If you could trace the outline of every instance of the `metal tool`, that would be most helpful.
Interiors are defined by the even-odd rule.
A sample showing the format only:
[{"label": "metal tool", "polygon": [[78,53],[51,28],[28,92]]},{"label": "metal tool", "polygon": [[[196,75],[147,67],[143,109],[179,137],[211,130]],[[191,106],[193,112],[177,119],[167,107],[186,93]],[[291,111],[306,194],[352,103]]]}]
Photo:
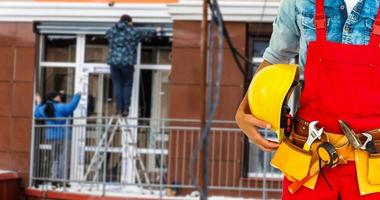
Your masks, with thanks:
[{"label": "metal tool", "polygon": [[355,133],[344,121],[340,120],[339,121],[340,125],[342,130],[352,146],[353,146],[354,149],[358,149],[365,150],[372,154],[376,153],[375,143],[374,143],[372,135],[368,134],[370,133],[365,133],[365,132],[361,134],[367,138],[363,145],[359,138],[360,133],[359,135],[355,134]]},{"label": "metal tool", "polygon": [[361,147],[362,150],[365,150],[372,154],[376,154],[377,153],[375,144],[373,140],[373,136],[370,134],[365,132],[361,134],[367,138],[363,145]]},{"label": "metal tool", "polygon": [[310,151],[312,143],[317,139],[321,139],[321,137],[323,133],[323,128],[319,129],[319,131],[316,127],[316,123],[317,125],[318,121],[313,121],[309,123],[309,128],[308,137],[306,142],[303,147],[304,150],[309,151]]},{"label": "metal tool", "polygon": [[342,130],[349,141],[349,142],[353,147],[355,149],[359,149],[363,146],[361,142],[358,137],[357,137],[355,133],[344,121],[340,120],[339,119],[339,123],[340,125]]}]

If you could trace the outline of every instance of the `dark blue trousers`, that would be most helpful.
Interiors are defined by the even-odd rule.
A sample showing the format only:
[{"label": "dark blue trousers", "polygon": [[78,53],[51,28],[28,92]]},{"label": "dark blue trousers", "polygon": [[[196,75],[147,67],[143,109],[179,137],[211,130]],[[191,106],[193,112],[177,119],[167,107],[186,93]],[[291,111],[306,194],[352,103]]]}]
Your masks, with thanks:
[{"label": "dark blue trousers", "polygon": [[118,112],[122,112],[124,110],[129,110],[129,105],[130,107],[132,88],[133,84],[134,66],[111,66],[111,78],[113,82],[115,98],[116,98],[116,108]]}]

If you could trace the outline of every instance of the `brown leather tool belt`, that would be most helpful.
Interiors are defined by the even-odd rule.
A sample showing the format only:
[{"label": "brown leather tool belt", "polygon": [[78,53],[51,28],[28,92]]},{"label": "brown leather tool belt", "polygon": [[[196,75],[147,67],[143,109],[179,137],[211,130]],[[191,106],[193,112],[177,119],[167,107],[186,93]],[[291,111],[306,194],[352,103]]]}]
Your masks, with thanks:
[{"label": "brown leather tool belt", "polygon": [[[302,147],[304,143],[305,143],[308,136],[309,128],[309,122],[306,121],[298,117],[295,117],[293,122],[293,126],[294,130],[292,134],[293,138],[293,143],[297,145],[298,146]],[[377,152],[380,152],[380,129],[373,129],[365,132],[368,133],[372,135],[374,140]],[[322,127],[317,127],[318,129]]]}]

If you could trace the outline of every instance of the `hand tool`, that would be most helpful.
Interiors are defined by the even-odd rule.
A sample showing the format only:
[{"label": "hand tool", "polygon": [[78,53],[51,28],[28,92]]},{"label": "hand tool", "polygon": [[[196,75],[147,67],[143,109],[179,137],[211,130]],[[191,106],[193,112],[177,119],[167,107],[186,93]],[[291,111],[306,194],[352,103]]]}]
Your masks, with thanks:
[{"label": "hand tool", "polygon": [[318,138],[319,139],[321,139],[321,135],[323,134],[323,128],[319,129],[319,131],[316,127],[316,123],[317,125],[318,121],[313,121],[309,123],[309,128],[308,137],[306,142],[303,147],[304,150],[309,151],[310,151],[312,143]]},{"label": "hand tool", "polygon": [[337,151],[334,146],[330,143],[329,142],[325,142],[321,144],[320,144],[317,149],[317,153],[319,157],[320,161],[324,163],[331,168],[335,167],[339,162],[339,155]]},{"label": "hand tool", "polygon": [[342,130],[350,143],[354,149],[361,149],[359,148],[364,145],[361,144],[361,142],[358,137],[357,137],[355,133],[343,120],[339,120],[339,124],[340,124]]},{"label": "hand tool", "polygon": [[376,154],[377,153],[374,141],[373,140],[373,136],[370,134],[365,132],[361,134],[367,138],[363,145],[360,148],[363,150],[365,150],[372,154]]},{"label": "hand tool", "polygon": [[[293,182],[288,188],[289,192],[292,194],[296,193],[298,190],[314,176],[319,172],[321,167],[322,167],[327,163],[322,162],[320,167],[319,162],[319,160],[317,160],[313,162],[310,167],[308,176],[307,176],[302,180]],[[348,142],[347,139],[348,141],[347,137],[342,137],[338,142],[333,145],[340,146],[342,146]]]},{"label": "hand tool", "polygon": [[354,149],[358,149],[365,150],[372,154],[376,153],[375,143],[374,143],[372,135],[371,135],[368,133],[362,133],[361,135],[365,136],[367,138],[363,145],[361,141],[360,141],[359,137],[360,133],[359,135],[355,134],[355,132],[344,122],[345,121],[339,120],[340,125],[345,135],[348,139],[350,143],[353,147]]},{"label": "hand tool", "polygon": [[[316,160],[316,161],[312,163],[309,171],[309,175],[304,178],[304,179],[300,181],[296,181],[291,184],[288,188],[288,190],[291,194],[295,194],[298,190],[299,189],[306,183],[315,175],[320,171],[319,160]],[[323,161],[321,164],[322,168],[325,164]]]}]

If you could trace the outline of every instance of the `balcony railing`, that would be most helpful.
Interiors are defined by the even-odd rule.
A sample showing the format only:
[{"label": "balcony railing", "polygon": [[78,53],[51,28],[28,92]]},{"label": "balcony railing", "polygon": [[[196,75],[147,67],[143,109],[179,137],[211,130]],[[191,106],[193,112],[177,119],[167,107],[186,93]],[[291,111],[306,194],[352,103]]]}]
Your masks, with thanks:
[{"label": "balcony railing", "polygon": [[[195,188],[191,181],[189,168],[190,158],[201,136],[200,124],[199,120],[169,120],[106,118],[67,118],[63,119],[34,119],[30,185],[41,190],[52,190],[68,192],[78,192],[102,195],[153,195],[159,197],[176,195],[183,196],[194,193]],[[247,196],[251,197],[265,198],[281,191],[281,174],[268,164],[272,154],[255,150],[245,151],[245,141],[243,133],[237,128],[235,123],[230,121],[218,121],[213,123],[213,127],[209,135],[209,181],[210,194],[226,194],[226,196],[243,197]],[[198,155],[198,159],[194,162],[193,173],[197,180],[201,180],[203,155]],[[249,163],[243,160],[245,153],[249,153],[255,159],[249,159],[251,164],[248,178],[243,172],[244,165]]]}]

